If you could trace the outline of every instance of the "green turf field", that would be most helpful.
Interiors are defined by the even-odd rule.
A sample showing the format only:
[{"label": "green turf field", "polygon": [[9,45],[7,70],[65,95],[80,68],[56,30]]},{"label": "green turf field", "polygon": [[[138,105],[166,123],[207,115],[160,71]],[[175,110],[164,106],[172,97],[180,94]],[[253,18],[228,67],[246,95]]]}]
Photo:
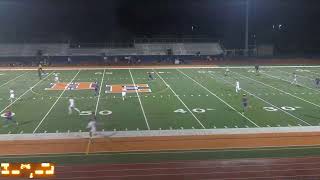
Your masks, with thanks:
[{"label": "green turf field", "polygon": [[[50,74],[39,81],[37,71],[0,71],[0,110],[2,115],[8,108],[15,113],[14,120],[18,121],[19,125],[12,123],[6,124],[4,116],[2,117],[0,133],[43,133],[87,131],[86,126],[91,113],[97,114],[98,124],[98,130],[113,131],[131,131],[144,130],[193,129],[236,128],[301,126],[320,125],[320,89],[315,84],[315,78],[320,76],[320,67],[262,67],[259,76],[255,73],[254,68],[230,68],[230,75],[224,76],[225,68],[191,69],[131,69],[67,70],[45,71]],[[93,90],[46,90],[54,80],[54,73],[59,73],[60,82],[92,82],[97,81],[101,89],[100,95],[96,96]],[[137,92],[127,93],[125,100],[121,99],[121,93],[105,93],[106,85],[114,85],[147,84],[152,92]],[[76,107],[82,110],[80,114],[74,111],[70,116],[68,112],[68,97],[74,97]],[[243,93],[248,95],[249,108],[243,115],[241,101]],[[16,98],[11,104],[9,100],[9,89],[14,89]],[[289,84],[293,79],[293,72],[297,72],[299,85]],[[238,78],[242,89],[240,93],[235,93],[235,83]],[[153,72],[154,80],[148,80],[148,72]]]}]

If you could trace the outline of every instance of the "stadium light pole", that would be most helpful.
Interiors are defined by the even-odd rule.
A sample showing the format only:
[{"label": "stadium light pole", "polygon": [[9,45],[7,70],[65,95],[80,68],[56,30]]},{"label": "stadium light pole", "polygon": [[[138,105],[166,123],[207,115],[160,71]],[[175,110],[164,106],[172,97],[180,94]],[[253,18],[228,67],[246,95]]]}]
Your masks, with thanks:
[{"label": "stadium light pole", "polygon": [[245,26],[245,56],[248,56],[248,49],[249,51],[248,46],[248,45],[249,31],[248,33],[249,29],[249,6],[250,2],[249,1],[251,0],[246,0],[246,11]]}]

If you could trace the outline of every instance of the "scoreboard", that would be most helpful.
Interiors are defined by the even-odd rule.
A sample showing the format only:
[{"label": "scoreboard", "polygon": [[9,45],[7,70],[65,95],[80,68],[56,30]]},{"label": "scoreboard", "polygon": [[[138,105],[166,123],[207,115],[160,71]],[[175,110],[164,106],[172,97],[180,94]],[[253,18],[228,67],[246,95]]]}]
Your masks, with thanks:
[{"label": "scoreboard", "polygon": [[55,173],[55,165],[52,163],[1,163],[1,177],[23,177],[32,179],[33,178],[43,178],[54,177]]}]

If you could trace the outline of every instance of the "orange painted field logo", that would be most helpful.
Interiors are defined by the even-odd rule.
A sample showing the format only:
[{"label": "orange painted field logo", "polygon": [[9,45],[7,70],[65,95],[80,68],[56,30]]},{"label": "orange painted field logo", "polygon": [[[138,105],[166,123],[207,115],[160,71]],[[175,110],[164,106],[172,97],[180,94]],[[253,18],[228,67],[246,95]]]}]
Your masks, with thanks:
[{"label": "orange painted field logo", "polygon": [[45,89],[46,90],[93,90],[94,88],[94,83],[90,82],[78,82],[70,83],[60,82],[58,83],[53,83],[49,84],[51,85],[50,87]]},{"label": "orange painted field logo", "polygon": [[125,86],[125,88],[127,93],[135,93],[137,91],[139,93],[144,93],[151,92],[151,90],[148,84],[116,84],[114,85],[106,85],[106,89],[105,93],[122,93],[122,92]]}]

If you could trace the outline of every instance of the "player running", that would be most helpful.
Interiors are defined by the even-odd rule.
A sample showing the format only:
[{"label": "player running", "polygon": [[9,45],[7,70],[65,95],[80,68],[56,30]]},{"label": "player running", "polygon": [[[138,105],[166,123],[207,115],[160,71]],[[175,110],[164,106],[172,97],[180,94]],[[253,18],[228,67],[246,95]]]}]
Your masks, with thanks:
[{"label": "player running", "polygon": [[315,79],[315,81],[316,87],[320,88],[320,78],[319,77]]},{"label": "player running", "polygon": [[75,100],[71,97],[69,100],[69,104],[68,111],[69,109],[69,114],[72,114],[72,109],[73,109],[79,113],[80,113],[80,110],[79,109],[75,107]]},{"label": "player running", "polygon": [[148,72],[148,78],[149,82],[150,80],[154,80],[153,76],[151,72]]},{"label": "player running", "polygon": [[96,131],[97,127],[96,129],[96,117],[92,111],[93,116],[89,121],[87,125],[87,129],[91,129],[89,131],[89,135],[91,139],[92,137]]},{"label": "player running", "polygon": [[230,74],[230,71],[228,67],[227,67],[225,71],[224,75],[227,76]]},{"label": "player running", "polygon": [[94,82],[93,87],[94,87],[95,95],[96,96],[100,95],[99,94],[99,86],[98,82]]},{"label": "player running", "polygon": [[245,114],[243,113],[247,110],[248,106],[248,99],[246,95],[247,94],[243,94],[242,100],[242,104],[243,110],[242,114]]},{"label": "player running", "polygon": [[19,125],[17,121],[13,120],[13,113],[9,110],[7,110],[4,115],[4,116],[6,120],[5,119],[5,124],[9,125],[8,124],[9,122],[13,122],[17,125]]},{"label": "player running", "polygon": [[239,81],[237,79],[236,81],[236,93],[237,93],[241,90]]},{"label": "player running", "polygon": [[59,77],[57,73],[56,75],[55,73],[54,78],[55,83],[59,83]]},{"label": "player running", "polygon": [[42,78],[42,72],[43,74],[42,66],[40,63],[38,66],[38,74],[40,81]]},{"label": "player running", "polygon": [[293,74],[293,81],[290,83],[293,84],[297,85],[298,84],[297,79],[297,75],[294,71]]},{"label": "player running", "polygon": [[259,74],[259,65],[255,65],[256,76],[257,75]]},{"label": "player running", "polygon": [[9,97],[10,102],[12,103],[15,98],[15,95],[13,90],[11,88],[9,91],[10,96]]},{"label": "player running", "polygon": [[127,89],[126,86],[122,86],[122,96],[123,102],[126,96]]}]

